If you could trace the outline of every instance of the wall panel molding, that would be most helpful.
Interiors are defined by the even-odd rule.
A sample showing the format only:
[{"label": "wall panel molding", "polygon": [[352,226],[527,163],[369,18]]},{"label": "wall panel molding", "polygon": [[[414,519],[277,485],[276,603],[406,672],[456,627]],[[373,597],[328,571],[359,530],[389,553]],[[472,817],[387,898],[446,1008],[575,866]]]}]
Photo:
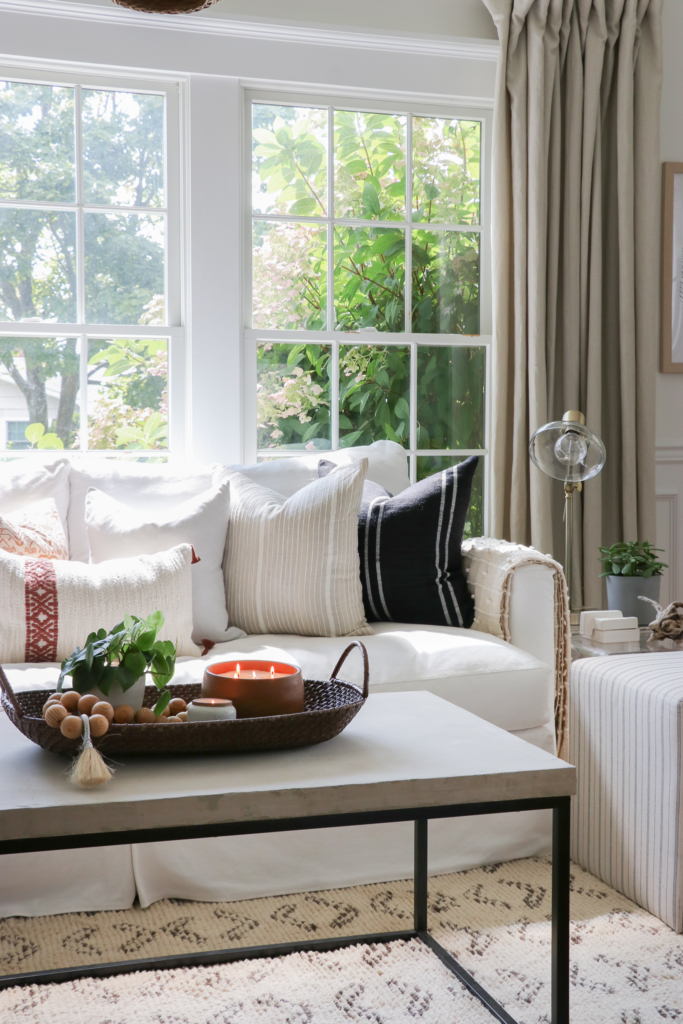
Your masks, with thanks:
[{"label": "wall panel molding", "polygon": [[670,567],[663,574],[660,603],[665,604],[673,600],[683,599],[683,443],[678,439],[662,439],[656,443],[655,461],[656,465],[656,544],[664,551],[662,558]]}]

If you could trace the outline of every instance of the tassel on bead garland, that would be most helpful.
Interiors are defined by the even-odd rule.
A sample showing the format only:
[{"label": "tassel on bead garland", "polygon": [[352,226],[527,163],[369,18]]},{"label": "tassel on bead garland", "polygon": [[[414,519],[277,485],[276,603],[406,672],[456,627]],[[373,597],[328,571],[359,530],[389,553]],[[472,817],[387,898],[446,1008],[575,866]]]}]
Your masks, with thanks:
[{"label": "tassel on bead garland", "polygon": [[114,773],[105,763],[101,755],[93,746],[90,736],[90,726],[87,714],[82,714],[81,717],[84,725],[83,740],[80,754],[73,764],[69,774],[69,780],[73,783],[82,787],[93,787],[108,782],[112,777]]}]

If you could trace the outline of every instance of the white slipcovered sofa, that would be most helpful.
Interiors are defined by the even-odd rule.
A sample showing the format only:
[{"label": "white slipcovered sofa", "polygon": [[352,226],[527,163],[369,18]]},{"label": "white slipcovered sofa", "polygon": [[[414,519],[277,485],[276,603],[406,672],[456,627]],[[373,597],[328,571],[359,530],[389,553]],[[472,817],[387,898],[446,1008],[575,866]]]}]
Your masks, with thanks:
[{"label": "white slipcovered sofa", "polygon": [[[404,823],[259,836],[246,836],[0,857],[0,915],[38,915],[71,911],[127,908],[137,896],[144,907],[161,898],[229,900],[402,878],[412,873],[412,825]],[[546,750],[556,752],[555,716],[566,678],[567,634],[560,566],[533,550],[481,539],[465,546],[477,611],[473,629],[382,622],[373,624],[373,635],[361,638],[369,651],[371,693],[426,689]],[[83,559],[85,493],[90,485],[147,512],[194,497],[209,488],[223,467],[207,466],[184,470],[122,462],[77,460],[52,477],[52,493],[68,531],[71,558]],[[436,821],[430,827],[430,872],[444,872],[547,852],[550,841],[549,811]],[[206,664],[235,652],[254,652],[268,646],[285,650],[309,678],[327,678],[348,640],[340,638],[271,635],[241,637],[219,645],[203,658],[179,658],[176,682],[200,681]],[[404,452],[389,441],[324,456],[340,462],[366,455],[369,461],[368,476],[395,494],[409,485]],[[316,477],[318,454],[239,468],[243,473],[283,494],[289,495]],[[14,690],[52,688],[59,668],[57,664],[4,664]],[[42,475],[33,490],[14,496],[3,484],[0,469],[0,514],[47,496]],[[360,683],[360,667],[351,656],[342,671],[345,678]],[[226,757],[226,772],[239,770],[239,760]]]}]

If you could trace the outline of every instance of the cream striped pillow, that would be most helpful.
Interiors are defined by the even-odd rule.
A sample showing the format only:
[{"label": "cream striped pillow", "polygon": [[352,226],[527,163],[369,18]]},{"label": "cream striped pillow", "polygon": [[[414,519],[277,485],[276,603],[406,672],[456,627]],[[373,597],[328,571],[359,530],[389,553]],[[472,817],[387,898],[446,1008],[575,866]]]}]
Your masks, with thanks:
[{"label": "cream striped pillow", "polygon": [[372,632],[366,621],[363,607],[357,539],[357,518],[369,460],[362,459],[304,487],[288,498],[257,484],[235,470],[230,472],[231,508],[225,568],[229,623],[251,634],[290,634],[308,636],[366,635]]}]

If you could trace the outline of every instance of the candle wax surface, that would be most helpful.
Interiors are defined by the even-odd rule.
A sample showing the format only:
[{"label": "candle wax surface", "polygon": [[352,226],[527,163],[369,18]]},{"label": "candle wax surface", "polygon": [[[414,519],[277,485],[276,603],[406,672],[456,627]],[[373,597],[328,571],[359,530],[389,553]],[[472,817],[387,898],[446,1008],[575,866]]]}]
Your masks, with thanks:
[{"label": "candle wax surface", "polygon": [[223,677],[230,678],[236,678],[248,680],[251,679],[280,679],[289,677],[292,673],[280,673],[276,672],[272,674],[270,671],[247,669],[240,669],[239,673],[231,671],[216,674]]}]

